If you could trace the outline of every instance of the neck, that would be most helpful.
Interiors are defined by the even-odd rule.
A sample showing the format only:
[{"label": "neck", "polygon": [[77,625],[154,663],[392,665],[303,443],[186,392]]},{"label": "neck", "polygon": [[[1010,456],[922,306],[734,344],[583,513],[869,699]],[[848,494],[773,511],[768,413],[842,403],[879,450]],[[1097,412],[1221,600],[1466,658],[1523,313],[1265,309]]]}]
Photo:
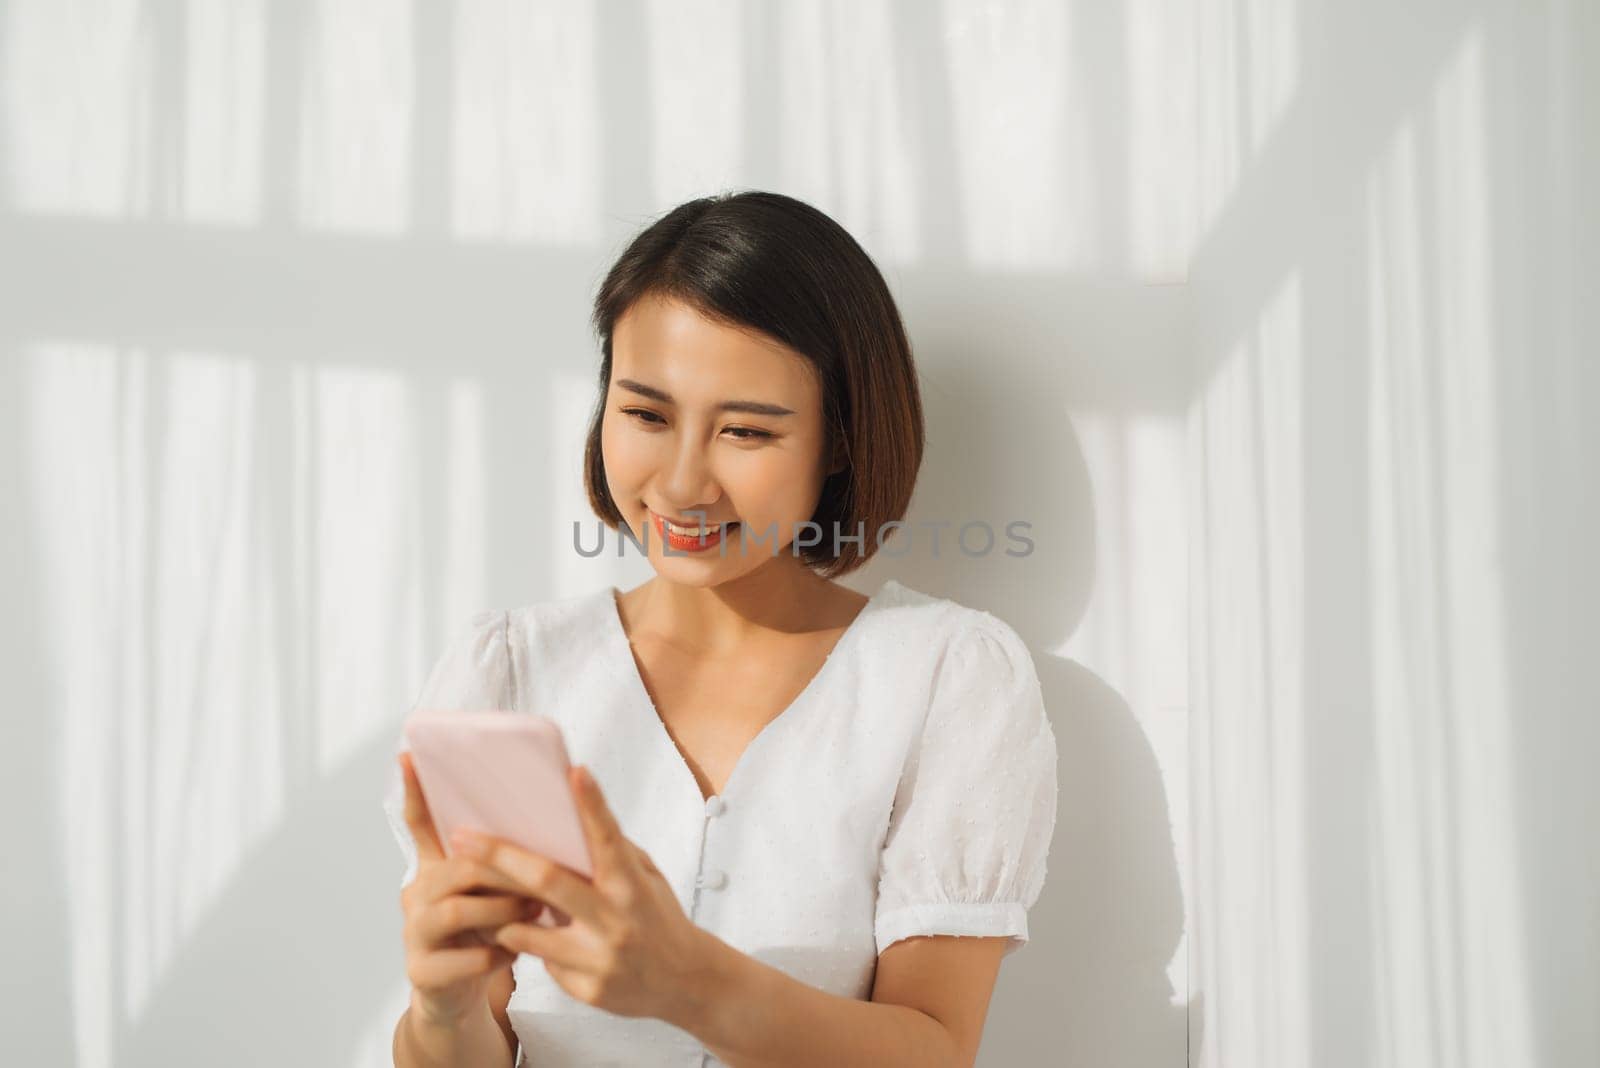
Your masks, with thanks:
[{"label": "neck", "polygon": [[631,633],[653,632],[666,636],[673,644],[713,656],[762,640],[823,629],[830,625],[830,609],[837,587],[799,564],[777,558],[740,577],[709,587],[683,585],[658,576],[628,594]]}]

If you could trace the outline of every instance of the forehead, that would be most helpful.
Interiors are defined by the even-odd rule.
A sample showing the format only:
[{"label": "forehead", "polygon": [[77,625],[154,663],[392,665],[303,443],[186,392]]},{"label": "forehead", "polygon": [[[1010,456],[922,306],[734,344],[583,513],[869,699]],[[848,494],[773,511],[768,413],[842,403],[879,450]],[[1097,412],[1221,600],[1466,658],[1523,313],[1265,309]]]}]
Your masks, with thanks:
[{"label": "forehead", "polygon": [[810,360],[775,339],[712,320],[680,301],[649,295],[636,302],[613,326],[613,378],[633,378],[669,392],[679,404],[713,403],[727,399],[771,401],[796,409],[820,406],[820,389]]}]

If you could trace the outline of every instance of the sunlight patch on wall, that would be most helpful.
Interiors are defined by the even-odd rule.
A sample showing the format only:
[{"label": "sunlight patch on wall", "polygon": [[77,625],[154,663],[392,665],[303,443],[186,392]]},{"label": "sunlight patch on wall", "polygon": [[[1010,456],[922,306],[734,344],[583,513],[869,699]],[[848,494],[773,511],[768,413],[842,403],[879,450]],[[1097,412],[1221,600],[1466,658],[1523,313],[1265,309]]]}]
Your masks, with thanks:
[{"label": "sunlight patch on wall", "polygon": [[[43,342],[24,350],[22,439],[27,475],[24,509],[39,549],[41,638],[60,793],[50,807],[60,811],[74,1040],[81,1064],[110,1066],[179,973],[185,950],[238,891],[238,874],[310,782],[343,771],[362,746],[390,731],[419,689],[423,669],[421,540],[437,537],[447,615],[458,620],[483,606],[485,458],[482,387],[466,380],[448,385],[436,425],[419,434],[411,387],[394,373],[356,368],[277,368],[210,353],[151,354],[88,344]],[[421,523],[418,440],[441,441],[439,516]]]},{"label": "sunlight patch on wall", "polygon": [[1194,11],[1189,0],[1128,0],[1121,6],[1127,17],[1128,161],[1128,258],[1133,274],[1146,281],[1168,283],[1185,282],[1194,240],[1195,93]]},{"label": "sunlight patch on wall", "polygon": [[285,805],[281,659],[274,616],[279,607],[267,549],[271,520],[256,489],[253,430],[258,395],[255,368],[240,359],[183,354],[162,360],[100,346],[42,343],[28,350],[25,414],[30,500],[42,556],[45,648],[62,732],[58,740],[75,1033],[81,1065],[112,1064],[120,1034],[143,1010],[185,938],[225,888],[256,839],[279,820]]},{"label": "sunlight patch on wall", "polygon": [[414,78],[410,0],[322,0],[306,7],[305,67],[299,102],[299,218],[312,229],[395,235],[410,223],[411,160]]},{"label": "sunlight patch on wall", "polygon": [[741,170],[743,103],[746,93],[742,40],[743,5],[725,0],[648,0],[646,22],[650,90],[648,94],[653,142],[653,190],[655,203],[664,207],[729,187]]},{"label": "sunlight patch on wall", "polygon": [[1099,193],[1090,124],[1092,103],[1078,65],[1069,61],[1072,45],[1068,6],[1051,0],[1032,0],[1010,5],[976,5],[948,0],[943,5],[944,44],[955,140],[964,147],[958,158],[964,248],[971,263],[982,268],[1025,270],[1086,268],[1104,251],[1095,216]]},{"label": "sunlight patch on wall", "polygon": [[[418,437],[412,389],[397,373],[367,368],[324,366],[310,372],[314,480],[311,517],[315,549],[313,612],[319,670],[314,681],[317,769],[325,775],[348,759],[359,745],[390,725],[413,701],[422,681],[418,668],[423,662],[421,536],[425,508],[417,493]],[[396,671],[396,665],[413,665],[413,671]],[[427,508],[445,507],[445,502],[427,502]]]},{"label": "sunlight patch on wall", "polygon": [[[129,839],[130,941],[148,937],[150,945],[130,944],[127,959],[134,970],[147,958],[157,975],[205,905],[219,896],[247,851],[253,831],[269,828],[283,808],[282,680],[278,677],[277,595],[268,543],[273,521],[258,490],[257,373],[246,360],[180,353],[165,361],[155,513],[158,536],[151,541],[158,599],[151,644],[154,701],[145,716],[151,731],[149,748],[128,753],[123,773],[134,780],[127,799],[131,818],[139,818],[140,798],[149,798],[149,832]],[[130,996],[149,990],[149,980],[131,983]]]},{"label": "sunlight patch on wall", "polygon": [[169,217],[213,224],[237,225],[255,222],[260,210],[264,53],[262,0],[226,4],[154,5],[113,0],[61,3],[52,0],[20,0],[6,15],[0,75],[4,82],[6,155],[18,212],[96,217]]},{"label": "sunlight patch on wall", "polygon": [[1198,61],[1197,206],[1197,233],[1206,234],[1228,204],[1250,164],[1280,124],[1300,85],[1299,0],[1202,0],[1194,15]]},{"label": "sunlight patch on wall", "polygon": [[1498,537],[1498,447],[1488,181],[1482,31],[1466,34],[1421,111],[1400,126],[1370,174],[1366,186],[1369,322],[1369,456],[1374,744],[1378,784],[1368,812],[1372,844],[1378,1064],[1398,1068],[1498,1068],[1533,1065],[1515,828],[1501,549]]},{"label": "sunlight patch on wall", "polygon": [[5,84],[4,134],[15,208],[20,212],[110,217],[143,215],[151,209],[153,167],[151,129],[158,55],[145,7],[139,0],[89,0],[71,4],[53,0],[12,0],[3,12],[4,32],[0,34],[0,76]]},{"label": "sunlight patch on wall", "polygon": [[222,224],[243,224],[255,221],[260,212],[264,102],[264,0],[236,0],[227,4],[193,3],[185,7],[185,93],[181,109],[185,127],[182,143],[183,175],[179,197],[181,216],[192,221]]},{"label": "sunlight patch on wall", "polygon": [[595,0],[550,5],[521,0],[481,0],[456,6],[452,164],[452,229],[458,237],[479,240],[536,241],[545,244],[578,244],[596,241],[601,234],[600,117],[597,113]]},{"label": "sunlight patch on wall", "polygon": [[826,0],[822,3],[777,5],[771,13],[779,25],[776,35],[780,57],[775,73],[781,79],[777,143],[784,191],[808,202],[823,205],[882,262],[909,262],[921,252],[918,219],[920,191],[911,136],[917,101],[905,99],[894,10],[886,0]]},{"label": "sunlight patch on wall", "polygon": [[1193,987],[1205,997],[1206,1025],[1197,1063],[1234,1068],[1292,1068],[1312,1063],[1309,971],[1304,680],[1304,584],[1302,370],[1302,297],[1299,276],[1291,275],[1274,293],[1251,332],[1225,357],[1191,408],[1190,437],[1194,466],[1192,514],[1200,519],[1191,547],[1192,683],[1195,705],[1191,729],[1195,889],[1188,926],[1193,933]]},{"label": "sunlight patch on wall", "polygon": [[[1181,594],[1187,584],[1186,443],[1183,422],[1168,418],[1075,413],[1072,418],[1093,488],[1096,559],[1095,587],[1080,623],[1057,653],[1092,670],[1128,702],[1160,766],[1180,880],[1187,900],[1191,887],[1186,829],[1188,822],[1188,615]],[[1188,991],[1187,929],[1167,969],[1174,1004],[1185,1003]]]},{"label": "sunlight patch on wall", "polygon": [[487,579],[487,480],[488,462],[483,384],[475,380],[451,381],[446,391],[445,474],[437,515],[442,541],[442,586],[433,619],[446,627],[459,627],[474,614],[489,606]]},{"label": "sunlight patch on wall", "polygon": [[42,566],[40,604],[52,704],[58,711],[58,804],[67,904],[73,1033],[79,1065],[100,1068],[111,1065],[122,1017],[116,961],[124,897],[115,844],[122,838],[119,721],[146,713],[141,675],[123,678],[124,667],[140,668],[139,658],[125,656],[124,642],[140,648],[146,639],[144,583],[139,559],[126,559],[142,541],[145,503],[142,483],[122,490],[122,456],[139,457],[143,429],[141,393],[124,382],[129,376],[116,352],[100,345],[40,344],[27,354],[26,442],[31,497]]}]

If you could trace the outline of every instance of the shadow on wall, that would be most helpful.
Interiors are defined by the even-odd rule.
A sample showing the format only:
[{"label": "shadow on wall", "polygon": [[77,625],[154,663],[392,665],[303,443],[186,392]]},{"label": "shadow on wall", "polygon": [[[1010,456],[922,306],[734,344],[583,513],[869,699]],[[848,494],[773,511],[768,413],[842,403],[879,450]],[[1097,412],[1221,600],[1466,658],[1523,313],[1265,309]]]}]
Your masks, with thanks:
[{"label": "shadow on wall", "polygon": [[327,1056],[329,1065],[356,1063],[354,1044],[366,1038],[351,1023],[377,1017],[385,994],[404,973],[398,954],[400,867],[390,840],[374,832],[371,782],[381,779],[393,754],[393,740],[381,735],[342,766],[307,788],[282,822],[256,844],[221,895],[187,935],[143,1013],[120,1035],[116,1064],[175,1065],[196,1063],[201,1050],[210,1051],[217,1063],[304,1064],[309,1056]]},{"label": "shadow on wall", "polygon": [[[1004,355],[1029,351],[1014,332],[1002,342],[985,344],[985,358],[942,359],[947,343],[920,355],[930,443],[909,520],[918,540],[904,557],[873,562],[911,587],[989,611],[1014,627],[1030,646],[1059,749],[1058,815],[1045,888],[1030,916],[1030,943],[1006,961],[991,1006],[979,1063],[988,1065],[1063,1064],[1135,1068],[1181,1063],[1187,1034],[1187,991],[1173,991],[1166,971],[1182,941],[1184,914],[1167,794],[1152,747],[1126,700],[1089,669],[1044,651],[1063,643],[1081,619],[1094,584],[1093,505],[1088,472],[1057,382],[1040,381],[1039,367]],[[954,543],[960,523],[982,519],[997,530],[997,550],[981,557],[964,557]],[[1005,521],[1028,519],[1035,550],[1026,557],[1006,557]],[[950,520],[939,559],[931,556],[928,533],[915,524]],[[1019,390],[1009,383],[1027,380],[1038,388]]]},{"label": "shadow on wall", "polygon": [[993,1066],[1048,1063],[1126,1068],[1176,1064],[1186,1041],[1187,1013],[1183,991],[1173,992],[1166,971],[1183,934],[1183,911],[1166,797],[1159,769],[1146,737],[1125,701],[1093,673],[1072,662],[1048,655],[1034,657],[1060,750],[1058,817],[1046,887],[1030,918],[1031,944],[1013,956],[1003,971],[986,1032],[983,1063]]}]

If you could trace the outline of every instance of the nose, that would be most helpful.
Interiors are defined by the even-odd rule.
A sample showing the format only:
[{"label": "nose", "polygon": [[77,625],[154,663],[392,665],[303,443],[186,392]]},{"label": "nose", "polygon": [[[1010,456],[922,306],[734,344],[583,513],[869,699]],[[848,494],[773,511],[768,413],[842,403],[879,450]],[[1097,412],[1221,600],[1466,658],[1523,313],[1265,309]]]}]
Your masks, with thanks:
[{"label": "nose", "polygon": [[677,437],[676,446],[659,488],[664,506],[671,508],[679,515],[686,515],[696,511],[709,512],[722,495],[720,487],[715,478],[704,446],[692,435],[684,434]]}]

